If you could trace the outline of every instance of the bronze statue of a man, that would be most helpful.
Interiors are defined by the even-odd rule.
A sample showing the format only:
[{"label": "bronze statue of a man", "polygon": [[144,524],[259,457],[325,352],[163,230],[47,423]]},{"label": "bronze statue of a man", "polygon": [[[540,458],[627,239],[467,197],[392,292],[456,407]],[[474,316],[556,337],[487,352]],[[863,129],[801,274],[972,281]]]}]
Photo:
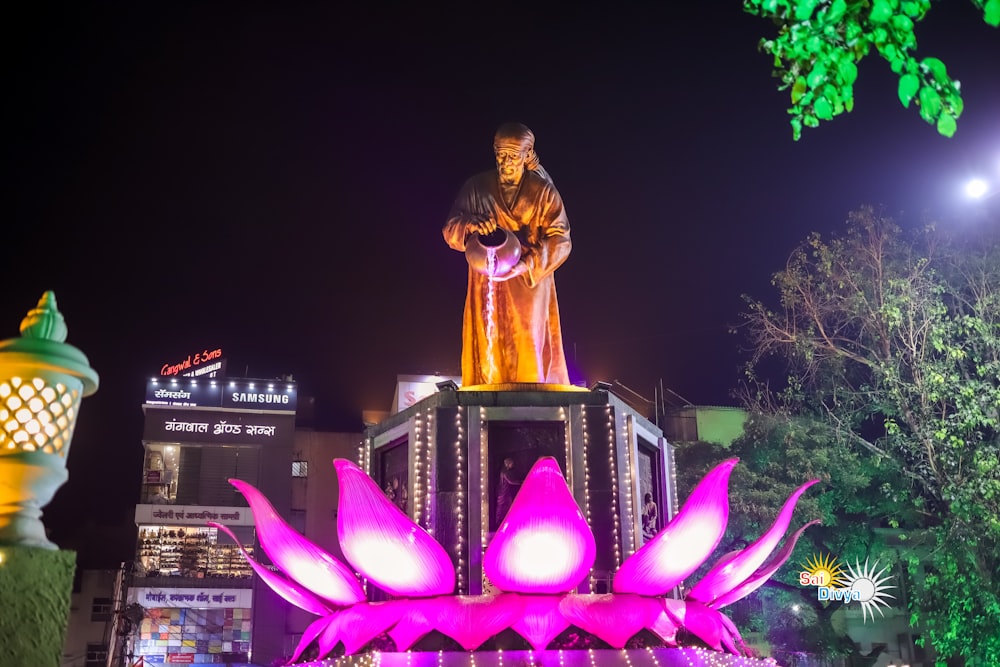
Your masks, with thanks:
[{"label": "bronze statue of a man", "polygon": [[571,247],[569,223],[560,194],[540,164],[534,150],[534,134],[521,123],[506,123],[498,129],[494,138],[496,169],[476,175],[466,181],[455,200],[443,230],[444,238],[451,248],[464,252],[473,234],[489,235],[499,228],[515,235],[521,246],[519,259],[505,274],[489,275],[476,271],[470,265],[463,323],[462,386],[511,383],[539,383],[570,384],[563,348],[554,272],[568,257]]}]

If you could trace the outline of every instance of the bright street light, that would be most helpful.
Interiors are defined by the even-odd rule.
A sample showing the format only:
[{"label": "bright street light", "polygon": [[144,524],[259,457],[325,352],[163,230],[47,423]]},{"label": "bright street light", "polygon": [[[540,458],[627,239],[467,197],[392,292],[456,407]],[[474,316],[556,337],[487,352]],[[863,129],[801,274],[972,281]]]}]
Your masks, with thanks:
[{"label": "bright street light", "polygon": [[976,178],[968,182],[965,187],[965,192],[968,197],[975,199],[981,199],[987,196],[989,189],[989,184],[983,179]]}]

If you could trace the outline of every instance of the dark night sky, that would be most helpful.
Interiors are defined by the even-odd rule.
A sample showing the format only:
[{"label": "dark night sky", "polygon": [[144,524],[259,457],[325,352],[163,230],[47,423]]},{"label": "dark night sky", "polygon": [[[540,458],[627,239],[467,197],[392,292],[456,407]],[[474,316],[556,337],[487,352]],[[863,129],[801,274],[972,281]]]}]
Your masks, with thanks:
[{"label": "dark night sky", "polygon": [[966,106],[955,138],[944,138],[896,99],[896,81],[885,63],[872,54],[861,63],[854,112],[792,140],[785,92],[778,92],[757,40],[775,34],[771,23],[743,13],[739,2],[622,3],[614,9],[521,4],[448,10],[425,3],[404,11],[381,2],[369,10],[337,8],[333,3],[23,3],[32,13],[6,16],[2,30],[6,112],[4,248],[8,251],[0,339],[18,335],[18,323],[45,290],[54,290],[69,328],[68,342],[83,350],[102,377],[100,391],[84,401],[69,460],[70,480],[45,512],[54,541],[105,565],[129,557],[132,505],[137,501],[141,462],[141,410],[145,381],[163,364],[207,348],[223,347],[231,374],[266,377],[293,372],[302,392],[317,396],[321,427],[359,430],[361,409],[388,409],[397,373],[458,373],[466,260],[445,245],[439,229],[464,178],[492,166],[492,132],[501,121],[521,120],[535,131],[539,155],[567,202],[574,252],[556,275],[568,356],[580,381],[616,380],[650,398],[659,383],[696,404],[727,404],[738,374],[740,340],[726,331],[738,320],[743,292],[770,298],[769,277],[809,231],[835,231],[859,204],[880,204],[906,224],[917,224],[926,210],[960,226],[976,219],[957,189],[971,173],[1000,163],[1000,32],[987,26],[967,0],[938,2],[918,28],[919,54],[939,56],[962,85]]}]

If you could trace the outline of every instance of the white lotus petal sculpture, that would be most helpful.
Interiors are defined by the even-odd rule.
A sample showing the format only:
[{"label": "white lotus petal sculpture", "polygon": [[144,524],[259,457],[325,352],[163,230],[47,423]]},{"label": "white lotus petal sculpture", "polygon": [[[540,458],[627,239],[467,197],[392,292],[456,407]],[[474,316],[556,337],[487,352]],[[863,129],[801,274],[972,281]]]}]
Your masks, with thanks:
[{"label": "white lotus petal sculpture", "polygon": [[306,611],[319,615],[326,615],[334,612],[334,607],[312,594],[309,590],[284,576],[274,572],[255,561],[249,554],[232,531],[223,525],[215,522],[209,521],[207,525],[214,527],[226,533],[236,544],[240,552],[257,575],[273,590],[289,602]]},{"label": "white lotus petal sculpture", "polygon": [[261,548],[280,569],[292,579],[305,586],[316,595],[337,606],[347,606],[365,601],[366,597],[355,575],[342,563],[326,551],[303,536],[284,521],[261,492],[248,483],[238,479],[228,481],[241,492],[247,500],[253,513]]},{"label": "white lotus petal sculpture", "polygon": [[731,590],[752,575],[773,551],[786,533],[798,500],[807,489],[820,480],[814,479],[798,487],[786,500],[771,527],[751,545],[715,565],[687,594],[686,598],[710,605],[718,596]]},{"label": "white lotus petal sculpture", "polygon": [[658,534],[624,562],[615,577],[613,587],[614,593],[632,593],[646,595],[666,595],[684,579],[692,573],[709,557],[720,541],[727,525],[729,512],[728,491],[729,477],[739,458],[731,458],[718,465],[705,476],[692,492],[678,513]]},{"label": "white lotus petal sculpture", "polygon": [[570,626],[570,622],[559,610],[561,598],[557,596],[545,595],[526,595],[522,597],[524,604],[520,617],[510,628],[527,640],[535,650],[543,650],[551,643],[553,639]]},{"label": "white lotus petal sculpture", "polygon": [[345,459],[335,459],[334,464],[339,480],[339,507],[337,521],[337,529],[341,547],[345,557],[356,569],[391,595],[411,598],[450,594],[454,591],[456,577],[453,565],[443,547],[388,499],[379,487],[355,464]]},{"label": "white lotus petal sculpture", "polygon": [[502,591],[538,594],[567,592],[577,586],[588,574],[594,562],[596,551],[594,536],[570,491],[557,461],[552,457],[539,458],[525,478],[506,516],[484,554],[483,565],[486,577]]}]

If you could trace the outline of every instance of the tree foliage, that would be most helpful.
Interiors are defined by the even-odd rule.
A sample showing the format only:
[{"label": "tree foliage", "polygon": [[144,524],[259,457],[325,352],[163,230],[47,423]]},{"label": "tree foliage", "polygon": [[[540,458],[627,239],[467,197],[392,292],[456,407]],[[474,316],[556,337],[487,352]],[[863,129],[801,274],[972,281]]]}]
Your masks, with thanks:
[{"label": "tree foliage", "polygon": [[833,614],[845,604],[841,601],[819,601],[815,587],[802,587],[797,578],[808,560],[828,555],[842,563],[871,560],[897,568],[896,555],[887,548],[879,529],[899,516],[901,505],[882,490],[895,472],[887,466],[875,466],[853,449],[842,447],[825,424],[807,416],[751,412],[742,436],[729,447],[701,442],[677,445],[676,454],[680,495],[684,498],[707,471],[721,460],[737,455],[741,462],[733,471],[730,486],[730,518],[720,553],[744,548],[767,530],[790,493],[808,480],[821,480],[799,499],[792,524],[793,530],[817,518],[821,523],[810,527],[800,536],[791,559],[747,602],[753,613],[743,614],[739,603],[729,610],[743,632],[763,632],[774,652],[805,652],[824,656],[851,655],[855,650],[855,642],[834,627]]},{"label": "tree foliage", "polygon": [[[963,106],[959,82],[951,78],[944,63],[934,56],[917,59],[915,25],[924,18],[931,6],[931,0],[744,0],[744,11],[772,20],[778,27],[778,37],[762,39],[758,48],[774,58],[774,76],[780,80],[779,90],[790,90],[793,138],[799,140],[803,126],[815,127],[822,121],[853,110],[853,86],[858,74],[858,63],[874,48],[899,78],[898,97],[905,108],[915,103],[922,118],[947,138],[954,134]],[[1000,26],[1000,0],[971,0],[983,14],[984,21],[994,27]]]},{"label": "tree foliage", "polygon": [[[846,232],[827,241],[813,233],[791,255],[785,268],[772,277],[781,302],[776,310],[748,297],[745,327],[751,346],[746,402],[775,415],[809,416],[822,422],[839,445],[863,455],[870,467],[891,470],[895,480],[881,489],[907,508],[893,521],[906,531],[920,531],[934,538],[930,555],[912,555],[909,563],[915,586],[910,602],[914,623],[921,624],[939,656],[962,656],[1000,664],[1000,381],[1000,240],[986,237],[961,241],[929,228],[908,237],[894,221],[866,206],[850,215]],[[781,391],[769,389],[767,374],[775,361],[785,374]]]}]

